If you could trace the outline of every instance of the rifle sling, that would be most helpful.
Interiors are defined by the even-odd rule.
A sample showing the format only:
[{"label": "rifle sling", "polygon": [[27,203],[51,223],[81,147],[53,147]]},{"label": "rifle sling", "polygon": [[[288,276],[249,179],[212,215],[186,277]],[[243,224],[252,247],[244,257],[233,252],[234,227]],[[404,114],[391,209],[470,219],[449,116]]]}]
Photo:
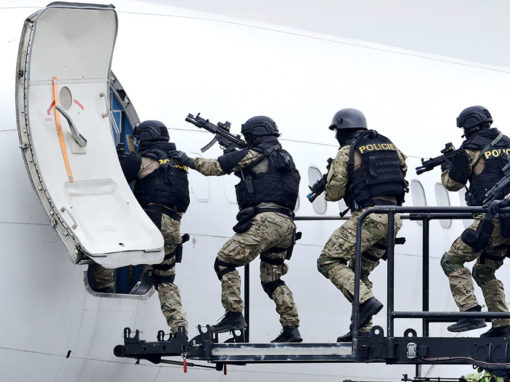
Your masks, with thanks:
[{"label": "rifle sling", "polygon": [[485,153],[486,152],[489,150],[496,144],[500,141],[503,136],[503,134],[501,131],[496,138],[483,148],[472,166],[472,168],[474,168]]}]

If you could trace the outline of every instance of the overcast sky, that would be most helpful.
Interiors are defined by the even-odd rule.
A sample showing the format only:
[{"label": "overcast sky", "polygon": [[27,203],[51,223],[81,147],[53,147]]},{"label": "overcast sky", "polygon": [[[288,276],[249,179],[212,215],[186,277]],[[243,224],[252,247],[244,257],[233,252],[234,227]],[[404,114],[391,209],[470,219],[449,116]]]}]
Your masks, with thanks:
[{"label": "overcast sky", "polygon": [[297,28],[322,33],[375,42],[393,46],[443,55],[500,66],[510,67],[510,0],[318,0],[155,0],[160,2],[177,6]]}]

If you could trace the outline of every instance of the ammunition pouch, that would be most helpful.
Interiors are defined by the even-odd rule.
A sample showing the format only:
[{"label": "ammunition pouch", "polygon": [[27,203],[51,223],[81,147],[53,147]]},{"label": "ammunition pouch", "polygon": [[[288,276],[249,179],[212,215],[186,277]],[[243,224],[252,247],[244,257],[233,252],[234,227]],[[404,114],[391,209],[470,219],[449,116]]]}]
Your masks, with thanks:
[{"label": "ammunition pouch", "polygon": [[482,249],[486,248],[494,227],[494,224],[492,223],[492,219],[483,219],[479,224],[476,231],[470,228],[468,228],[462,233],[461,238],[463,242],[473,248],[475,252],[481,251]]}]

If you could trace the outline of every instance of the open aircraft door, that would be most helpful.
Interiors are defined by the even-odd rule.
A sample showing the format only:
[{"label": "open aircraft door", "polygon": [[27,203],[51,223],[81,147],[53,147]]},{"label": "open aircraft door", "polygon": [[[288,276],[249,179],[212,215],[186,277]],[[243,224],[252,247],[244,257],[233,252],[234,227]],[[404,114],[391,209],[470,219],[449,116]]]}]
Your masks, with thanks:
[{"label": "open aircraft door", "polygon": [[55,2],[26,19],[21,38],[17,67],[16,94],[17,119],[21,148],[30,177],[53,226],[65,245],[74,263],[94,261],[108,268],[114,268],[129,265],[159,263],[164,258],[163,237],[139,205],[124,177],[117,156],[112,132],[109,93],[109,80],[111,61],[117,30],[117,16],[113,6]]}]

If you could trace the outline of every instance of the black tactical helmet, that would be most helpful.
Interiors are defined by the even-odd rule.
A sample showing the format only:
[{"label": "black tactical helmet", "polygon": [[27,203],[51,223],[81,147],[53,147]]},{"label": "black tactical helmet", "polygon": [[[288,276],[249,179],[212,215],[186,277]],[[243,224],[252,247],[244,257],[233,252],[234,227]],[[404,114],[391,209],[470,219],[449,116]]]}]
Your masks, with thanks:
[{"label": "black tactical helmet", "polygon": [[352,108],[345,108],[340,110],[335,114],[329,127],[330,130],[339,129],[367,129],[367,125],[366,120],[364,114],[360,111],[356,109]]},{"label": "black tactical helmet", "polygon": [[461,112],[457,118],[457,126],[464,129],[468,130],[474,127],[487,123],[487,128],[493,121],[492,117],[489,111],[485,108],[481,106],[472,106],[465,109]]},{"label": "black tactical helmet", "polygon": [[276,124],[271,118],[264,116],[256,116],[247,120],[242,126],[241,132],[246,138],[247,135],[256,136],[274,136],[278,137],[280,135]]},{"label": "black tactical helmet", "polygon": [[148,141],[150,142],[163,141],[169,142],[169,135],[168,131],[166,127],[162,122],[155,120],[148,120],[140,123],[135,129],[133,133],[134,136],[139,142]]}]

